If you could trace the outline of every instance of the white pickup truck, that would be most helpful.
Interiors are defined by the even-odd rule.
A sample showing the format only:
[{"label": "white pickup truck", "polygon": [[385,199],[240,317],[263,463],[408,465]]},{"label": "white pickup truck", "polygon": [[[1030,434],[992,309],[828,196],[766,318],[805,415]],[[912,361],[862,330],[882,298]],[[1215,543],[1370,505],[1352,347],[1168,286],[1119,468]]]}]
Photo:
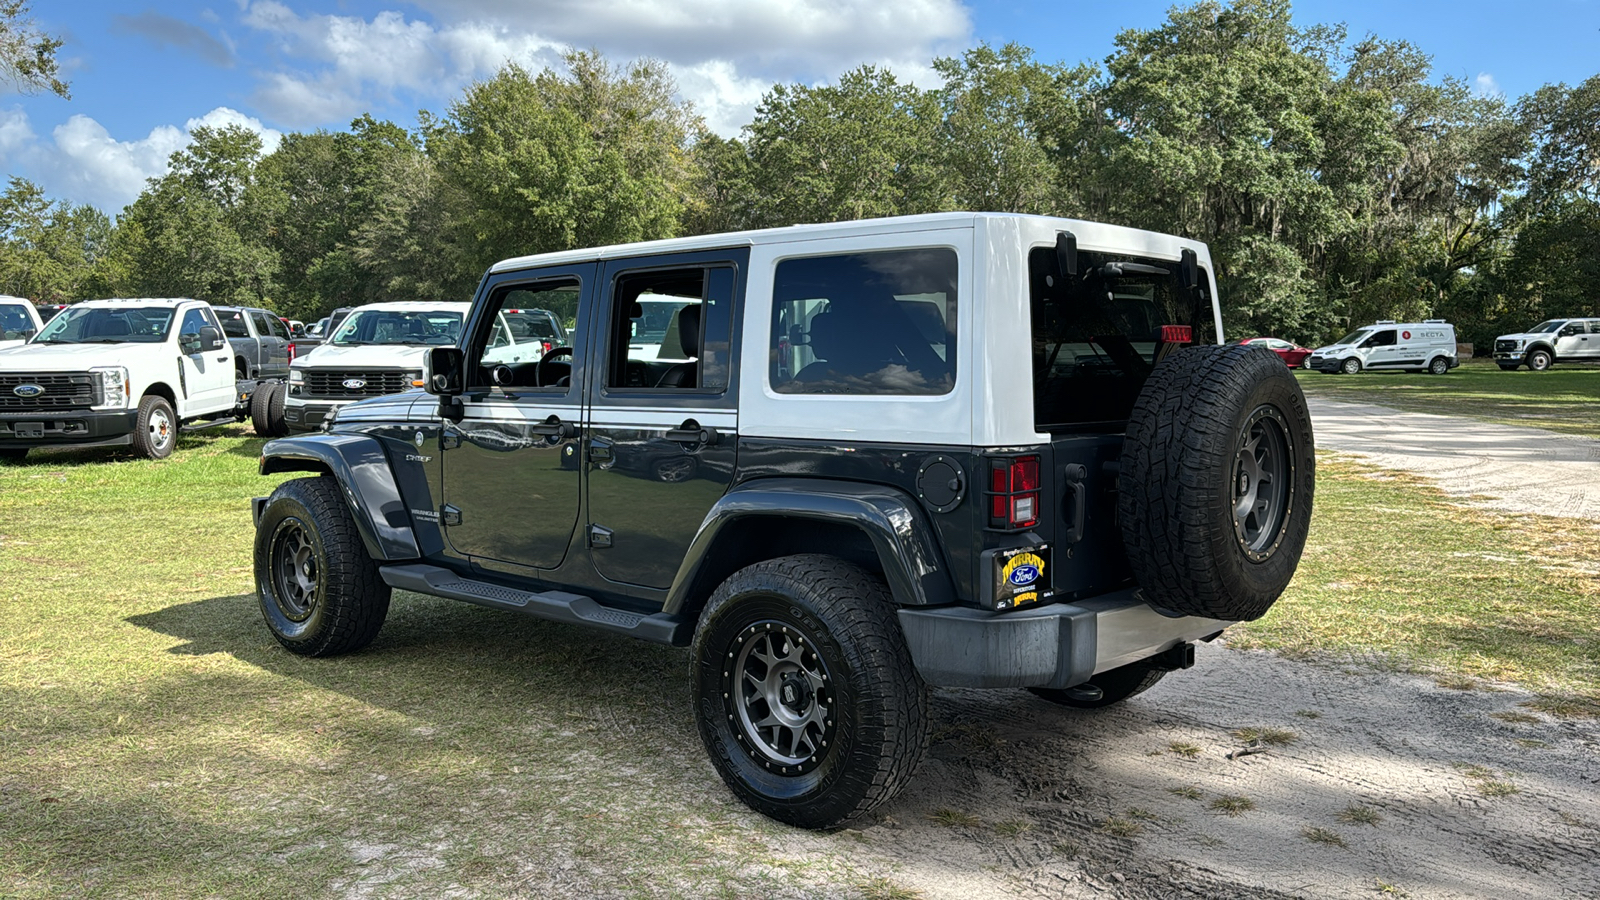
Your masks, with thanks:
[{"label": "white pickup truck", "polygon": [[166,458],[173,451],[180,426],[232,421],[238,415],[254,384],[235,382],[235,356],[209,304],[191,299],[116,299],[78,302],[59,313],[27,345],[0,352],[0,461],[18,461],[35,447],[130,445],[150,459]]},{"label": "white pickup truck", "polygon": [[0,350],[23,345],[43,327],[42,319],[35,305],[29,300],[8,296],[0,296]]}]

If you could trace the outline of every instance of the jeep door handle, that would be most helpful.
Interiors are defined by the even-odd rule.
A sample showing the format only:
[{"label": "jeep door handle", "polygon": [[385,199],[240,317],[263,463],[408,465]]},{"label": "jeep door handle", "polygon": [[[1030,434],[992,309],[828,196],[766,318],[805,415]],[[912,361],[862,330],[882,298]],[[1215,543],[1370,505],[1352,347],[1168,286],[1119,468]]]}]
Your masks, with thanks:
[{"label": "jeep door handle", "polygon": [[664,438],[671,442],[704,446],[715,444],[720,436],[716,428],[709,426],[701,426],[695,419],[687,419],[675,429],[671,429],[665,432]]},{"label": "jeep door handle", "polygon": [[531,433],[546,436],[551,436],[561,438],[572,438],[577,431],[573,424],[564,422],[556,415],[551,415],[544,422],[531,424],[527,427]]}]

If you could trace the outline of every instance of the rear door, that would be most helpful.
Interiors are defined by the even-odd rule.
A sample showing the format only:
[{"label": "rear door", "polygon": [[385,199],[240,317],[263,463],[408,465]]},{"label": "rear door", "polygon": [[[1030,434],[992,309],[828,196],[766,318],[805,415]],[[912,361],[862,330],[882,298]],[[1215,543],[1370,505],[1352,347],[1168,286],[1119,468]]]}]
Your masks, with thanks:
[{"label": "rear door", "polygon": [[259,378],[286,378],[288,374],[288,350],[289,336],[286,328],[279,318],[264,311],[253,311],[251,315],[260,336]]},{"label": "rear door", "polygon": [[555,348],[540,361],[509,361],[497,352],[505,343],[503,309],[542,303],[564,315],[581,316],[588,311],[598,265],[590,263],[501,276],[485,288],[487,299],[476,308],[462,344],[467,361],[464,419],[457,423],[446,422],[441,437],[443,504],[439,514],[450,548],[462,556],[548,570],[561,566],[579,516],[581,478],[579,448],[584,431],[583,400],[585,347]]},{"label": "rear door", "polygon": [[734,339],[749,251],[740,249],[613,261],[605,265],[603,301],[582,331],[593,337],[590,383],[590,419],[584,466],[588,483],[588,546],[596,572],[610,581],[653,588],[668,588],[704,517],[732,483],[737,439]]}]

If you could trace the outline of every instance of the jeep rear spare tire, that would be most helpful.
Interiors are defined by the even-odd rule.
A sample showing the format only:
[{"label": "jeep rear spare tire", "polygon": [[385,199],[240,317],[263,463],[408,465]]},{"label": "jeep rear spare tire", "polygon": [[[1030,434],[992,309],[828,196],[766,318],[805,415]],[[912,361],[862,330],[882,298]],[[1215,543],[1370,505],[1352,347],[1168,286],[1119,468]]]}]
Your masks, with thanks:
[{"label": "jeep rear spare tire", "polygon": [[1262,617],[1287,586],[1300,559],[1309,527],[1314,487],[1314,448],[1311,423],[1305,399],[1294,376],[1269,351],[1244,345],[1185,348],[1162,361],[1147,380],[1130,418],[1121,457],[1118,510],[1127,556],[1147,603],[1162,613],[1241,621]]}]

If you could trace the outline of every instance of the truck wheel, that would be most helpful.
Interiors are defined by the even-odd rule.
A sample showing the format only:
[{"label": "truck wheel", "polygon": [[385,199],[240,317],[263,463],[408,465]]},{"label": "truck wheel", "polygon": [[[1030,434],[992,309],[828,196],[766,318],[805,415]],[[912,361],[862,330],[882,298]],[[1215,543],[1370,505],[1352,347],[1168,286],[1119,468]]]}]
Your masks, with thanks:
[{"label": "truck wheel", "polygon": [[1551,355],[1548,351],[1541,349],[1530,351],[1526,358],[1527,365],[1530,371],[1544,371],[1549,369],[1553,363],[1553,359]]},{"label": "truck wheel", "polygon": [[337,483],[330,475],[286,481],[269,498],[256,529],[254,565],[258,596],[266,622],[276,640],[290,651],[303,656],[328,656],[360,650],[372,641],[385,621],[391,594],[361,540]]},{"label": "truck wheel", "polygon": [[1433,375],[1444,375],[1448,373],[1450,369],[1449,360],[1443,356],[1437,357],[1430,361],[1428,368],[1428,372]]},{"label": "truck wheel", "polygon": [[0,464],[15,464],[23,462],[26,458],[29,452],[29,448],[0,448]]},{"label": "truck wheel", "polygon": [[823,555],[796,555],[756,563],[733,574],[715,590],[703,614],[693,642],[693,689],[699,730],[713,764],[732,791],[751,808],[779,821],[806,828],[826,828],[863,814],[896,795],[917,768],[929,740],[927,689],[914,667],[884,581],[851,564]]},{"label": "truck wheel", "polygon": [[1362,368],[1361,362],[1358,358],[1352,357],[1345,360],[1341,363],[1339,371],[1343,374],[1350,375],[1358,374]]},{"label": "truck wheel", "polygon": [[1095,675],[1087,683],[1101,689],[1102,695],[1098,700],[1085,700],[1072,696],[1069,690],[1042,688],[1028,688],[1030,692],[1052,703],[1078,709],[1099,709],[1117,704],[1149,689],[1165,676],[1167,669],[1143,660]]},{"label": "truck wheel", "polygon": [[1297,380],[1271,356],[1247,345],[1194,347],[1167,356],[1147,379],[1129,420],[1120,460],[1118,513],[1129,562],[1147,603],[1164,614],[1202,616],[1230,621],[1253,620],[1264,614],[1286,588],[1298,564],[1308,532],[1314,488],[1314,446],[1310,415]]},{"label": "truck wheel", "polygon": [[171,455],[175,446],[178,432],[178,423],[170,403],[162,396],[151,394],[142,398],[139,404],[135,429],[132,435],[132,443],[137,452],[152,460],[162,459]]},{"label": "truck wheel", "polygon": [[251,416],[253,429],[259,437],[282,437],[288,434],[288,428],[284,421],[284,408],[285,386],[280,383],[266,383],[258,386],[251,399]]}]

